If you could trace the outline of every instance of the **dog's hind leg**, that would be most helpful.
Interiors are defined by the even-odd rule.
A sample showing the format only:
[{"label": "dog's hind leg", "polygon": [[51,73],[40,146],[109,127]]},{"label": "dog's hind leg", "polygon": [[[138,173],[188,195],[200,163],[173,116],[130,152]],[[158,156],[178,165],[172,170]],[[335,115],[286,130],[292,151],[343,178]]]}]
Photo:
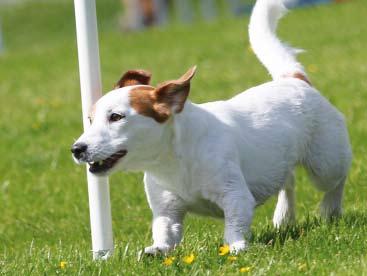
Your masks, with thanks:
[{"label": "dog's hind leg", "polygon": [[322,217],[326,219],[330,219],[334,217],[340,217],[342,213],[342,202],[345,179],[346,178],[344,178],[340,180],[338,185],[333,189],[325,193],[322,201],[320,205],[320,213]]},{"label": "dog's hind leg", "polygon": [[278,199],[273,218],[273,223],[274,227],[278,228],[283,225],[292,224],[295,220],[295,202],[294,183],[295,181],[294,174],[292,171],[287,178],[284,188],[279,191],[278,195]]},{"label": "dog's hind leg", "polygon": [[346,178],[346,174],[335,179],[328,177],[317,175],[313,172],[309,170],[309,174],[313,182],[318,189],[325,192],[325,193],[320,205],[320,214],[322,218],[326,219],[330,219],[334,217],[340,217],[342,213],[342,203],[344,186]]},{"label": "dog's hind leg", "polygon": [[325,194],[320,206],[321,216],[327,219],[340,216],[342,212],[342,202],[344,186],[351,163],[352,155],[348,136],[343,117],[331,112],[323,115],[320,119],[318,128],[315,129],[313,140],[309,148],[305,164],[309,174],[314,183],[317,188],[325,193]]},{"label": "dog's hind leg", "polygon": [[342,213],[342,201],[345,179],[342,179],[339,185],[334,189],[330,191],[326,192],[320,205],[320,210],[321,216],[327,219],[329,219],[333,217],[339,217]]}]

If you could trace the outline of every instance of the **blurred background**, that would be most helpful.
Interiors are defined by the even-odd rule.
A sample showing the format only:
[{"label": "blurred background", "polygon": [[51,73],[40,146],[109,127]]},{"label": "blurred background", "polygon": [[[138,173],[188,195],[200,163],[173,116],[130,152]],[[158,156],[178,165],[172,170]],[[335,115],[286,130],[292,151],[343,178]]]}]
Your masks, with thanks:
[{"label": "blurred background", "polygon": [[[168,24],[175,19],[185,23],[192,23],[194,20],[199,18],[203,20],[215,20],[215,18],[226,13],[235,16],[244,16],[250,14],[252,7],[256,0],[230,0],[226,1],[210,0],[197,0],[193,1],[189,0],[185,1],[179,0],[122,0],[124,14],[121,18],[121,30],[138,30],[146,27],[158,25],[164,25]],[[291,0],[291,7],[299,7],[307,5],[313,5],[332,2],[334,0]],[[341,2],[342,0],[336,0],[336,2]]]},{"label": "blurred background", "polygon": [[[108,265],[92,263],[87,192],[85,167],[73,164],[69,147],[82,131],[81,111],[73,0],[0,0],[0,274],[13,275],[57,274],[63,272],[58,263],[63,260],[70,263],[68,274],[118,274],[123,268],[127,275],[144,275],[154,266],[156,275],[165,273],[161,258],[138,263],[136,257],[139,250],[151,242],[151,213],[145,198],[141,173],[118,173],[110,177],[113,220],[116,254]],[[323,0],[301,0],[294,4],[295,9],[279,23],[279,36],[288,43],[307,50],[298,58],[304,64],[312,83],[346,116],[354,152],[354,161],[345,192],[345,209],[348,219],[345,228],[322,227],[312,221],[316,216],[321,195],[311,186],[303,170],[297,171],[297,209],[299,225],[296,232],[279,234],[270,226],[275,200],[271,199],[257,210],[253,226],[253,250],[241,259],[242,264],[252,263],[260,268],[258,274],[272,273],[293,275],[307,258],[309,273],[330,274],[333,270],[342,275],[367,271],[367,235],[366,197],[367,193],[367,154],[365,145],[367,140],[367,62],[367,26],[366,22],[367,9],[366,0],[335,1]],[[248,43],[247,28],[249,16],[254,1],[246,0],[170,0],[97,0],[97,8],[103,90],[107,93],[126,70],[138,68],[147,69],[153,73],[153,85],[179,76],[195,63],[199,66],[192,84],[190,99],[198,103],[229,98],[246,89],[270,80],[270,76],[255,57]],[[218,270],[224,275],[233,273],[234,268],[218,258],[217,248],[221,241],[223,225],[220,220],[189,216],[186,225],[183,252],[204,250],[211,260],[197,262],[197,266],[180,268],[179,272],[193,273],[190,269],[196,269],[196,276],[211,270]],[[303,231],[310,234],[305,238],[298,238]],[[282,240],[286,245],[277,244],[274,240]],[[275,244],[269,250],[268,243]]]}]

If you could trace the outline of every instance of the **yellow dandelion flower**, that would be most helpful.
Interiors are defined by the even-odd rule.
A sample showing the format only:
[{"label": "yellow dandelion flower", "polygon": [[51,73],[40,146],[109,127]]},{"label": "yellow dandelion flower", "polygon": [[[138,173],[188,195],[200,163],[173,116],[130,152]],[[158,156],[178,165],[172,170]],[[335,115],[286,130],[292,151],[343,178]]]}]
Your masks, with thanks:
[{"label": "yellow dandelion flower", "polygon": [[32,125],[32,129],[36,130],[40,129],[40,124],[36,122],[37,123],[33,123]]},{"label": "yellow dandelion flower", "polygon": [[301,271],[306,269],[307,268],[307,264],[305,263],[300,263],[298,267],[298,271],[299,269]]},{"label": "yellow dandelion flower", "polygon": [[54,100],[50,102],[51,107],[56,108],[60,107],[61,105],[61,104],[60,100]]},{"label": "yellow dandelion flower", "polygon": [[230,251],[230,249],[229,245],[224,245],[220,247],[219,250],[219,255],[222,256],[227,255]]},{"label": "yellow dandelion flower", "polygon": [[233,262],[234,261],[238,260],[237,259],[237,256],[228,256],[228,260]]},{"label": "yellow dandelion flower", "polygon": [[65,269],[68,263],[65,261],[61,261],[60,263],[60,267],[61,269]]},{"label": "yellow dandelion flower", "polygon": [[164,265],[168,266],[172,265],[174,260],[175,260],[175,257],[167,257],[163,262]]},{"label": "yellow dandelion flower", "polygon": [[35,104],[38,105],[44,105],[46,103],[45,99],[41,98],[36,98],[34,101]]},{"label": "yellow dandelion flower", "polygon": [[193,263],[194,259],[195,261],[195,257],[194,254],[191,253],[190,255],[183,257],[183,262],[187,263],[185,264],[189,264]]},{"label": "yellow dandelion flower", "polygon": [[251,267],[247,266],[249,267],[241,267],[240,270],[241,273],[247,273],[251,271]]},{"label": "yellow dandelion flower", "polygon": [[307,68],[309,72],[314,73],[318,72],[318,66],[314,64],[310,64]]}]

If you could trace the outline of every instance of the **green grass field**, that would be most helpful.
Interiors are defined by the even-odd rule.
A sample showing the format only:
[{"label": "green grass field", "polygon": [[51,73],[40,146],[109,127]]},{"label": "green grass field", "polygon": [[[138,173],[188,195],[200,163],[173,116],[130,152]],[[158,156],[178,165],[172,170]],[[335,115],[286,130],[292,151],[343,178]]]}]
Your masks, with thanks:
[{"label": "green grass field", "polygon": [[[151,243],[151,214],[144,195],[141,174],[117,173],[110,178],[115,250],[114,256],[106,262],[92,262],[87,191],[84,167],[76,166],[71,159],[69,147],[81,132],[81,113],[73,5],[71,1],[42,2],[37,4],[32,2],[2,7],[1,12],[6,49],[0,60],[0,275],[51,275],[55,274],[110,275],[232,275],[239,274],[242,267],[250,267],[250,273],[256,275],[293,275],[298,274],[321,275],[367,275],[367,154],[366,150],[367,136],[367,26],[366,22],[367,6],[364,0],[356,0],[343,4],[335,4],[295,10],[284,19],[279,27],[280,37],[308,51],[299,57],[308,70],[312,81],[323,94],[346,115],[353,147],[354,161],[345,191],[345,213],[341,221],[330,223],[320,222],[317,211],[321,194],[314,189],[302,169],[297,172],[297,226],[276,232],[270,224],[275,203],[273,198],[257,209],[252,228],[253,235],[250,249],[233,261],[228,260],[228,256],[218,256],[218,249],[222,241],[223,222],[219,220],[190,216],[186,219],[184,242],[172,255],[175,259],[170,267],[163,264],[164,257],[144,257],[138,260],[138,252]],[[198,22],[195,26],[174,25],[133,34],[121,34],[118,30],[119,1],[98,1],[101,59],[104,90],[108,91],[125,70],[133,68],[145,68],[153,72],[153,83],[177,77],[193,64],[198,64],[198,72],[192,84],[191,99],[196,102],[226,99],[250,87],[269,80],[269,76],[248,48],[247,29],[248,20],[223,17],[215,23]],[[192,253],[196,257],[193,263],[185,264],[181,258]],[[60,268],[60,262],[68,262],[64,268]]]}]

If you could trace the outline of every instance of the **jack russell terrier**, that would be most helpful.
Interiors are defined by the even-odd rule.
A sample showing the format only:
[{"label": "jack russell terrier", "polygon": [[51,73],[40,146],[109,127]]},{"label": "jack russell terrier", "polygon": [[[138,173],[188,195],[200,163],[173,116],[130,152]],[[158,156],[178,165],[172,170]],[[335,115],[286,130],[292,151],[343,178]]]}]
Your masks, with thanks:
[{"label": "jack russell terrier", "polygon": [[258,0],[253,10],[249,26],[250,41],[254,52],[271,74],[273,81],[252,88],[226,101],[195,104],[188,100],[191,79],[195,76],[195,66],[178,79],[164,82],[155,87],[149,85],[151,74],[142,70],[132,70],[124,74],[113,90],[102,97],[95,105],[90,115],[91,126],[72,146],[73,157],[77,163],[88,163],[90,172],[99,175],[106,175],[116,171],[144,171],[145,192],[153,214],[153,245],[144,249],[147,254],[165,253],[177,246],[182,239],[183,219],[187,212],[224,218],[225,226],[224,239],[233,254],[248,248],[246,237],[249,232],[255,207],[273,195],[279,194],[272,223],[277,227],[295,220],[294,171],[297,165],[304,166],[315,186],[325,193],[320,207],[322,216],[328,218],[341,215],[344,184],[351,164],[352,154],[346,125],[343,115],[311,85],[302,66],[295,57],[297,51],[281,43],[274,33],[278,20],[287,10],[285,0]]}]

